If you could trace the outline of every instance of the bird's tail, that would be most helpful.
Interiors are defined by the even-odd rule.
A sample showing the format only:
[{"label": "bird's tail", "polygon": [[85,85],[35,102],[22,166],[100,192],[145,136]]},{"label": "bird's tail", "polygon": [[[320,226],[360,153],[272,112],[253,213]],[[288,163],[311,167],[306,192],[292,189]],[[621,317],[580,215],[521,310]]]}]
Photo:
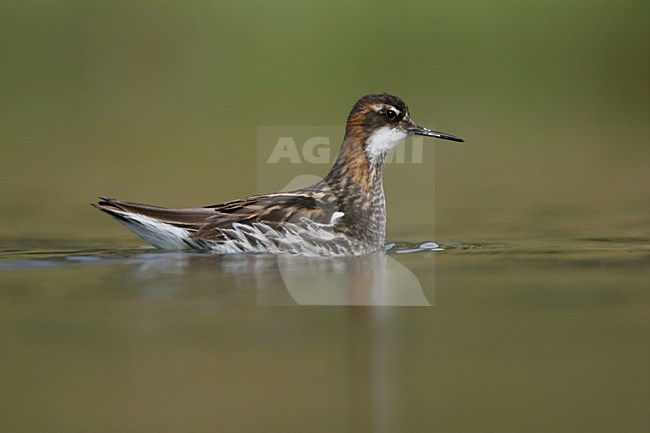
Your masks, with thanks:
[{"label": "bird's tail", "polygon": [[191,239],[190,235],[199,229],[209,217],[214,215],[214,210],[204,208],[170,209],[148,205],[122,201],[106,197],[100,197],[98,203],[91,204],[96,208],[112,216],[130,230],[143,239],[154,246],[161,249],[173,249],[204,248],[197,244],[203,241]]}]

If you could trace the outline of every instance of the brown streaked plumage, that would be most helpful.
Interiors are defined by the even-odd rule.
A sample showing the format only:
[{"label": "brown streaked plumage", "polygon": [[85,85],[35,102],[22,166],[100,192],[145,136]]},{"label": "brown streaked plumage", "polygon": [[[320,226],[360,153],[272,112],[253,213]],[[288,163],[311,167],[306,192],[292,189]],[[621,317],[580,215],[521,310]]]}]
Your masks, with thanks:
[{"label": "brown streaked plumage", "polygon": [[407,105],[399,98],[385,93],[367,95],[358,100],[347,119],[345,138],[331,170],[324,179],[309,187],[290,192],[259,195],[200,208],[168,209],[102,197],[95,207],[111,215],[149,243],[161,249],[189,249],[210,250],[222,253],[244,253],[248,252],[313,255],[355,255],[373,252],[384,248],[386,217],[382,178],[386,153],[410,135],[423,135],[455,141],[464,141],[454,136],[429,130],[412,123]]}]

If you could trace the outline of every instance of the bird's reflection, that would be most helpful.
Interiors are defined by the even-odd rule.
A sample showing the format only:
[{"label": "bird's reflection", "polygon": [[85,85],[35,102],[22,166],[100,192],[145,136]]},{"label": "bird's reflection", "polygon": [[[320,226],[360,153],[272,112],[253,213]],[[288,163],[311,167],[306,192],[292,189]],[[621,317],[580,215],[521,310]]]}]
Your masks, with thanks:
[{"label": "bird's reflection", "polygon": [[146,280],[152,283],[149,287],[169,293],[182,290],[185,285],[205,284],[210,286],[231,287],[256,290],[258,305],[358,305],[381,306],[426,306],[430,305],[415,274],[395,259],[383,252],[357,257],[327,258],[291,256],[253,255],[223,255],[172,253],[156,253],[143,255],[138,259],[133,278],[140,281]]}]

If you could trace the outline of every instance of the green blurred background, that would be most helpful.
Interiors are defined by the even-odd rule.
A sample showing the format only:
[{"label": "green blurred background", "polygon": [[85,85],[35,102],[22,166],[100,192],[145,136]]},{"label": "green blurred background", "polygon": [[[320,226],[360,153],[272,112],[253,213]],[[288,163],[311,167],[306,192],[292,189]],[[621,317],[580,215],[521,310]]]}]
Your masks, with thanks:
[{"label": "green blurred background", "polygon": [[[0,6],[2,37],[0,44],[1,91],[0,138],[2,145],[0,196],[1,235],[6,236],[131,236],[87,206],[99,194],[175,207],[201,205],[255,193],[256,127],[264,125],[341,125],[358,96],[383,90],[405,98],[417,122],[464,137],[467,144],[436,143],[435,190],[429,178],[412,178],[407,166],[391,167],[386,178],[391,230],[399,234],[400,213],[418,211],[417,199],[435,200],[440,237],[459,239],[474,219],[498,214],[516,220],[561,208],[576,220],[593,215],[648,211],[649,169],[648,4],[644,1],[439,1],[435,2],[149,1],[3,1]],[[423,214],[423,225],[432,218]]]}]

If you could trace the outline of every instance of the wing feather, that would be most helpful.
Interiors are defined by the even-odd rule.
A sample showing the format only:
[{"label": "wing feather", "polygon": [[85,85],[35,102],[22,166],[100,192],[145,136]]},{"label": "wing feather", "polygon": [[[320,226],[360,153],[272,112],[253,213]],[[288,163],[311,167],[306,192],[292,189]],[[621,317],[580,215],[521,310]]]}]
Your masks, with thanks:
[{"label": "wing feather", "polygon": [[329,200],[321,195],[318,199],[309,191],[304,192],[280,193],[250,197],[207,207],[215,212],[191,237],[215,241],[221,241],[226,240],[221,230],[226,229],[232,229],[234,224],[252,225],[256,223],[263,223],[271,227],[276,227],[285,222],[300,224],[304,218],[323,224],[330,222],[333,213],[337,211],[334,199]]}]

